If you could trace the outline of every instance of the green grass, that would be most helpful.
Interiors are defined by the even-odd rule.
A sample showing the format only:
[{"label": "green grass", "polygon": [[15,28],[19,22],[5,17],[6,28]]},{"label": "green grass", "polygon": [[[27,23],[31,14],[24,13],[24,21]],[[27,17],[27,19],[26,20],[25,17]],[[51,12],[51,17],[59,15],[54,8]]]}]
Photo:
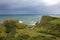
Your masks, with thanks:
[{"label": "green grass", "polygon": [[54,25],[55,25],[59,24],[60,26],[60,19],[55,19],[57,20],[52,20],[50,23]]},{"label": "green grass", "polygon": [[[2,25],[0,26],[0,40],[4,40],[5,37],[5,40],[7,35],[8,35],[8,33],[6,33],[6,28],[5,27],[6,27],[6,25],[8,25],[8,27],[11,26],[11,27],[15,27],[14,25],[18,26],[16,27],[16,32],[13,31],[13,30],[11,32],[13,31],[15,33],[11,35],[11,36],[13,35],[14,36],[14,39],[13,40],[60,40],[59,38],[60,38],[60,31],[57,31],[60,30],[60,19],[54,17],[51,17],[51,16],[45,16],[45,17],[43,16],[44,18],[43,19],[45,19],[45,20],[42,20],[42,24],[43,24],[43,26],[40,26],[40,22],[39,25],[36,26],[36,25],[34,29],[31,29],[32,27],[31,25],[25,25],[25,24],[21,24],[19,23],[18,22],[15,24],[15,22],[13,22],[14,25],[11,24],[12,22],[11,22],[12,20],[7,22],[7,24],[5,23],[5,26]],[[51,26],[47,26],[47,27],[45,25],[47,25],[45,24],[46,22],[50,24],[53,24]],[[51,27],[51,29],[47,29],[47,27]],[[9,39],[7,38],[8,40],[10,40],[10,38]],[[10,23],[9,26],[8,23]],[[52,29],[55,29],[55,30],[52,30]],[[7,30],[8,31],[9,28]],[[57,30],[57,29],[59,29]],[[14,21],[14,20],[13,20]],[[45,25],[44,24],[45,24]],[[12,25],[12,26],[11,26]],[[13,28],[12,28],[13,29]],[[11,29],[10,29],[11,30]]]},{"label": "green grass", "polygon": [[52,31],[48,30],[50,31],[46,30],[41,30],[36,32],[41,33],[52,35],[58,37],[60,37],[60,32],[54,31]]}]

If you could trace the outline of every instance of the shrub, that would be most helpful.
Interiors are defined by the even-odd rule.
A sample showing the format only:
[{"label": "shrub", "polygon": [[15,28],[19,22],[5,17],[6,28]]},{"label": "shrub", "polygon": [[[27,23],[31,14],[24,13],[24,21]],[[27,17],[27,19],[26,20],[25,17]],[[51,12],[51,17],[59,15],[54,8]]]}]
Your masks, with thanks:
[{"label": "shrub", "polygon": [[25,40],[29,38],[31,36],[24,34],[23,35],[19,35],[16,39],[17,40]]},{"label": "shrub", "polygon": [[50,37],[42,36],[38,35],[40,36],[33,37],[29,40],[56,40],[56,38],[54,37]]},{"label": "shrub", "polygon": [[38,31],[38,33],[43,33],[53,35],[59,37],[60,37],[60,32],[54,31],[53,31],[41,30],[42,31]]}]

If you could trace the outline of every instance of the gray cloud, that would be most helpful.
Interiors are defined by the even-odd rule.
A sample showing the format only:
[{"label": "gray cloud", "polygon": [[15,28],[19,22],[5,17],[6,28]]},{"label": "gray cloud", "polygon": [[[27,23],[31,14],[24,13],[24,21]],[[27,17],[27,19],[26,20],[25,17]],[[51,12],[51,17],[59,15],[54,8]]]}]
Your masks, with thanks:
[{"label": "gray cloud", "polygon": [[43,0],[0,0],[0,14],[60,14],[60,6],[59,5],[60,3],[55,5],[50,6],[46,6],[42,1]]},{"label": "gray cloud", "polygon": [[47,12],[47,13],[52,14],[60,14],[60,2],[59,4],[52,6],[50,6],[46,8]]}]

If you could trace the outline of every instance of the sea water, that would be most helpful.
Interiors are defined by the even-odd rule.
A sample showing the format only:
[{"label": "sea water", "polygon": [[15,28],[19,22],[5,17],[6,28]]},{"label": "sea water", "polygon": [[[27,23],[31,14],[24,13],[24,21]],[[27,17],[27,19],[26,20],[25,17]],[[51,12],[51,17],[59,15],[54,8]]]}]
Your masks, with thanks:
[{"label": "sea water", "polygon": [[42,16],[43,15],[0,15],[0,23],[2,23],[6,20],[7,20],[11,19],[9,20],[13,19],[15,20],[15,19],[20,21],[18,22],[21,22],[25,24],[32,25],[36,25],[34,24],[38,21],[40,21],[40,20]]},{"label": "sea water", "polygon": [[[22,23],[30,25],[35,25],[36,22],[41,20],[41,19],[43,15],[35,14],[20,14],[16,15],[12,14],[14,15],[0,15],[0,23],[2,23],[6,20],[10,20],[8,19],[12,20],[10,19],[19,20],[20,23]],[[60,19],[60,15],[51,15],[49,16],[59,17]]]}]

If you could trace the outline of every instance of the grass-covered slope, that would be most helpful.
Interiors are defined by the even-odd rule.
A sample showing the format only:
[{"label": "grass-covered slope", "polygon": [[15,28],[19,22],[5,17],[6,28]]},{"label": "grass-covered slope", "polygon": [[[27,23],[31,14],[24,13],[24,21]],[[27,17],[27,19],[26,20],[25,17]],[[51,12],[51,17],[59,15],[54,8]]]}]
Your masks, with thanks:
[{"label": "grass-covered slope", "polygon": [[49,22],[51,25],[51,29],[53,30],[60,31],[60,17],[59,19],[53,20]]},{"label": "grass-covered slope", "polygon": [[[48,16],[42,16],[40,23],[39,23],[35,26],[38,27],[37,30],[39,33],[50,34],[48,35],[53,35],[57,37],[60,37],[60,18]],[[39,30],[40,27],[40,32]],[[60,39],[59,38],[59,40],[60,40]]]},{"label": "grass-covered slope", "polygon": [[46,26],[44,25],[49,24],[47,23],[53,20],[58,19],[56,17],[46,16],[42,16],[42,18],[40,22],[41,27],[42,26]]},{"label": "grass-covered slope", "polygon": [[55,20],[50,21],[51,24],[56,25],[60,25],[60,18]]},{"label": "grass-covered slope", "polygon": [[[42,16],[42,18],[40,22],[35,25],[33,29],[31,28],[34,26],[23,24],[25,23],[19,23],[19,21],[17,20],[7,20],[2,23],[4,24],[0,24],[0,40],[60,40],[60,30],[59,32],[60,28],[60,18],[53,17],[49,16]],[[47,26],[47,27],[46,28],[46,26]],[[49,28],[48,29],[48,27],[49,27]]]}]

